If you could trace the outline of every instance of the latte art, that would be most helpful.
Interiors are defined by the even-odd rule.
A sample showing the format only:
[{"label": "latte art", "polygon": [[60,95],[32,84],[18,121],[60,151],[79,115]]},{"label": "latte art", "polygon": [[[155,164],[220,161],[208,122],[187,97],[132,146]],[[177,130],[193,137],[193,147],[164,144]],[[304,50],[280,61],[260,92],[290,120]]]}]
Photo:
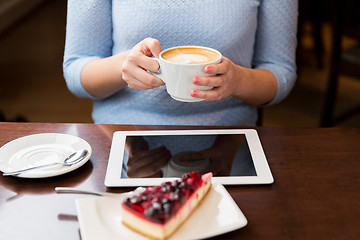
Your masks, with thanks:
[{"label": "latte art", "polygon": [[183,64],[201,64],[211,62],[216,60],[220,57],[219,56],[218,54],[212,51],[207,49],[186,47],[180,47],[172,49],[166,51],[162,54],[162,58],[166,60],[174,63]]},{"label": "latte art", "polygon": [[209,62],[209,60],[206,56],[194,54],[179,54],[181,55],[176,55],[171,58],[170,58],[166,60],[177,63],[185,64],[189,64],[200,63]]},{"label": "latte art", "polygon": [[195,85],[192,80],[196,76],[213,76],[204,72],[204,67],[213,64],[217,64],[221,62],[222,54],[217,50],[208,47],[196,46],[178,46],[163,50],[159,55],[159,58],[154,58],[160,65],[159,71],[155,73],[149,72],[163,80],[166,86],[166,90],[173,99],[183,102],[199,102],[205,100],[191,96],[191,92],[193,89],[200,90],[209,90],[213,88],[212,86],[205,86]]}]

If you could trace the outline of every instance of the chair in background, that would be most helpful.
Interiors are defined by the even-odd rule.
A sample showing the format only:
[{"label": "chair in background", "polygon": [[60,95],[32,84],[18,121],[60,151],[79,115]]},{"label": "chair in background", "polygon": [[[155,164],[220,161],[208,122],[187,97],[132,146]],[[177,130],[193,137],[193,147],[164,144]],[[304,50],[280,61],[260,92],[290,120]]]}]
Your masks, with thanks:
[{"label": "chair in background", "polygon": [[[314,44],[314,48],[313,50],[316,61],[319,68],[323,68],[324,64],[323,61],[324,47],[322,33],[322,23],[325,17],[322,8],[324,4],[324,0],[314,0],[316,1],[308,0],[299,0],[299,4],[298,8],[299,13],[298,20],[297,39],[298,43],[296,55],[297,63],[299,60],[299,55],[302,50],[302,40],[304,33],[304,29],[305,23],[309,23],[311,26],[311,36]],[[298,74],[301,72],[299,64],[298,66]]]},{"label": "chair in background", "polygon": [[[329,127],[346,119],[347,119],[360,111],[360,106],[357,107],[339,116],[334,116],[335,109],[336,105],[339,76],[344,75],[360,80],[360,0],[333,0],[328,2],[332,4],[331,8],[333,13],[331,15],[331,22],[333,31],[332,34],[332,43],[330,61],[330,66],[328,74],[328,79],[320,125],[322,127]],[[349,49],[342,49],[342,42],[344,35],[356,39],[357,39],[358,45]]]}]

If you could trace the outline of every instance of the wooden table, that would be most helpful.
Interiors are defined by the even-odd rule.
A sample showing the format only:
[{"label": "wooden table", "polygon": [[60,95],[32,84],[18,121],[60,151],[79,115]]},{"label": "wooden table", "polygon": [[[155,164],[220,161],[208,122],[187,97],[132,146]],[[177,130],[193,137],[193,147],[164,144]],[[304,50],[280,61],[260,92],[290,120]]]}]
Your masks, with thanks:
[{"label": "wooden table", "polygon": [[[274,184],[254,186],[230,186],[226,187],[248,220],[248,225],[241,229],[213,238],[217,239],[359,239],[360,233],[360,128],[257,128],[266,155],[275,180]],[[104,180],[113,132],[119,130],[172,129],[176,127],[78,124],[16,123],[0,123],[0,146],[16,138],[32,134],[51,132],[70,134],[78,136],[89,142],[93,149],[93,154],[89,162],[77,170],[61,176],[45,179],[28,179],[0,176],[0,239],[68,239],[81,239],[76,213],[75,200],[81,195],[57,194],[53,191],[55,186],[77,187],[92,190],[116,192],[123,192],[129,190],[125,188],[105,188]]]}]

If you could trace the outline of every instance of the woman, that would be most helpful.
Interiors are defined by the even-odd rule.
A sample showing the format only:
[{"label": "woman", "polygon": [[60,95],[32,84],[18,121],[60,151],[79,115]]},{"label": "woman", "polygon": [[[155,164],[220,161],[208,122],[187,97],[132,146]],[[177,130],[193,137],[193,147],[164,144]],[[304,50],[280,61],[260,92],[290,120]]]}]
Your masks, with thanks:
[{"label": "woman", "polygon": [[[257,117],[256,107],[278,103],[286,97],[294,85],[296,76],[295,58],[297,15],[297,0],[289,0],[185,0],[179,1],[171,0],[85,0],[68,0],[68,11],[66,41],[64,59],[64,75],[69,89],[77,96],[95,99],[92,116],[96,123],[137,124],[251,126],[255,125]],[[193,90],[190,95],[206,100],[201,102],[187,103],[176,101],[169,96],[162,81],[148,72],[156,72],[159,66],[152,56],[157,57],[162,49],[182,45],[196,45],[214,48],[220,51],[223,56],[221,63],[204,67],[204,72],[217,75],[210,77],[194,77],[193,82],[198,85],[213,86],[213,90],[203,91]]]}]

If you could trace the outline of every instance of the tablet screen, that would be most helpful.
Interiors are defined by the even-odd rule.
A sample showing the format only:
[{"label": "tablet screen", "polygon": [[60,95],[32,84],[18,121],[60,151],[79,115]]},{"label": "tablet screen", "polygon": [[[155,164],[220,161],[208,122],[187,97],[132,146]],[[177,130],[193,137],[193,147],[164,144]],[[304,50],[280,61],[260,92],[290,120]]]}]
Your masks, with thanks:
[{"label": "tablet screen", "polygon": [[256,176],[256,172],[245,135],[243,134],[217,134],[213,135],[169,135],[163,136],[159,135],[139,136],[127,136],[125,142],[125,150],[123,154],[122,174],[121,178],[164,177],[179,177],[188,172],[197,171],[204,173],[211,171],[214,176]]},{"label": "tablet screen", "polygon": [[105,185],[110,187],[123,186],[147,186],[160,184],[161,182],[175,178],[180,177],[185,173],[196,171],[203,173],[212,172],[214,176],[213,181],[231,185],[244,184],[269,184],[273,182],[273,178],[259,138],[255,129],[219,129],[217,130],[172,130],[130,131],[119,131],[114,133],[111,148],[105,179]]}]

